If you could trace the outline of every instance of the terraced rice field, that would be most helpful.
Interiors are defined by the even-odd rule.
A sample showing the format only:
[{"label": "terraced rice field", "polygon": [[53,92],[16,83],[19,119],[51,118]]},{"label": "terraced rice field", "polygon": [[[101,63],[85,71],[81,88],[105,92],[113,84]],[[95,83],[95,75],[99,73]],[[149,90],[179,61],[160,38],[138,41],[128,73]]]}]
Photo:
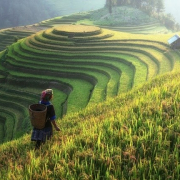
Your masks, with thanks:
[{"label": "terraced rice field", "polygon": [[9,28],[9,29],[0,30],[0,51],[4,50],[5,48],[13,43],[19,39],[24,38],[34,33],[33,31],[25,30],[22,31],[22,29]]},{"label": "terraced rice field", "polygon": [[61,18],[57,18],[47,21],[42,22],[39,27],[46,28],[36,33],[32,31],[25,34],[29,37],[20,40],[7,48],[0,55],[1,62],[0,69],[0,138],[1,142],[10,140],[21,135],[31,129],[28,114],[28,106],[33,103],[37,103],[42,90],[46,88],[53,88],[55,96],[52,103],[55,105],[57,116],[61,118],[64,114],[77,111],[95,103],[101,102],[107,99],[128,91],[137,86],[141,85],[146,81],[153,78],[159,74],[165,73],[170,71],[177,70],[180,66],[180,54],[170,49],[165,40],[160,40],[148,36],[134,35],[130,33],[125,33],[109,30],[95,26],[79,25],[75,25],[80,19],[87,18],[88,14],[74,16],[74,20],[71,16]]}]

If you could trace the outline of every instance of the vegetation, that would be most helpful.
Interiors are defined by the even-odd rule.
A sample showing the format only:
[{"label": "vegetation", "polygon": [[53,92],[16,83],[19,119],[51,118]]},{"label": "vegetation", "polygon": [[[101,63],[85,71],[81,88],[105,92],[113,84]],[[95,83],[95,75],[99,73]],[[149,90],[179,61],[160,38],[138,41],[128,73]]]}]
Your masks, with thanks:
[{"label": "vegetation", "polygon": [[[0,107],[3,109],[2,124],[4,131],[1,136],[1,142],[6,141],[18,137],[31,130],[30,122],[25,128],[22,128],[28,120],[28,106],[32,103],[37,102],[39,94],[44,88],[50,87],[55,90],[55,98],[54,103],[58,117],[63,117],[63,115],[77,111],[93,104],[98,103],[128,91],[134,87],[138,86],[143,83],[159,74],[165,73],[179,68],[179,56],[178,52],[172,52],[168,46],[167,41],[171,36],[171,34],[163,35],[155,35],[152,30],[148,30],[154,35],[145,35],[133,34],[136,27],[129,27],[129,33],[114,31],[95,26],[83,25],[80,22],[85,18],[94,16],[93,24],[96,24],[96,19],[99,19],[96,13],[91,12],[62,17],[57,18],[42,22],[40,26],[30,26],[27,31],[19,29],[10,29],[2,31],[6,38],[8,34],[15,36],[17,33],[32,34],[32,35],[26,38],[17,40],[2,53],[1,62],[1,75],[2,103],[6,102],[6,112],[4,107]],[[6,118],[6,113],[10,119],[14,118],[15,125],[12,128],[14,132],[13,136],[7,138],[7,131],[5,127],[9,119]],[[35,28],[40,29],[44,27],[46,29],[33,34]],[[13,105],[19,107],[15,112],[12,109]],[[21,117],[24,117],[24,123],[21,123]],[[64,25],[65,21],[72,24]],[[16,116],[9,116],[10,112]],[[104,12],[102,9],[97,12]],[[28,100],[26,96],[31,96]],[[52,29],[46,27],[52,26]]]},{"label": "vegetation", "polygon": [[[162,23],[169,29],[175,30],[179,30],[180,29],[180,25],[177,23],[176,22],[174,18],[173,18],[171,14],[168,14],[164,13],[165,6],[164,8],[164,0],[144,0],[146,1],[138,0],[106,0],[106,7],[111,15],[114,10],[113,11],[113,7],[118,6],[130,6],[134,8],[136,8],[144,12],[152,17],[155,17],[159,19],[161,23]],[[127,15],[125,11],[124,14],[125,17]],[[138,22],[138,19],[137,20]]]},{"label": "vegetation", "polygon": [[[1,0],[0,3],[0,19],[4,19],[3,20],[0,25],[0,29],[3,28],[20,26],[24,25],[33,24],[43,20],[48,19],[57,15],[54,11],[55,8],[52,5],[48,0],[42,1],[44,0],[40,0],[37,2],[34,0],[30,1],[24,0],[15,1],[5,0]],[[33,8],[33,12],[32,10]]]},{"label": "vegetation", "polygon": [[124,6],[131,5],[131,6],[145,11],[151,14],[155,12],[158,13],[162,12],[164,9],[164,1],[162,0],[144,0],[146,1],[140,0],[106,0],[106,6],[111,10],[112,6]]},{"label": "vegetation", "polygon": [[163,179],[168,177],[170,179],[179,179],[179,119],[180,115],[179,102],[180,104],[179,83],[180,73],[168,73],[149,82],[139,88],[97,105],[89,107],[85,110],[66,116],[58,122],[61,127],[61,132],[54,135],[53,139],[44,145],[41,150],[34,151],[34,144],[29,143],[30,135],[28,134],[17,140],[1,145],[0,154],[1,152],[0,163],[1,168],[0,175],[1,179],[95,179]]},{"label": "vegetation", "polygon": [[47,19],[53,18],[57,16],[67,15],[84,11],[88,11],[98,9],[103,7],[105,3],[104,0],[97,0],[99,1],[93,0],[89,1],[83,0],[78,0],[74,1],[68,0],[52,0],[54,1],[48,0],[37,0],[39,1],[31,0],[32,1],[24,0],[13,1],[9,0],[1,0],[0,3],[0,19],[2,19],[1,23],[0,24],[0,29],[5,28],[20,26],[26,26],[30,24],[34,24]]},{"label": "vegetation", "polygon": [[[120,6],[122,7],[113,7],[113,11],[110,15],[108,12],[108,9],[106,8],[101,9],[93,13],[90,17],[91,21],[90,20],[91,25],[92,23],[96,25],[105,27],[106,28],[110,28],[117,31],[123,31],[127,32],[129,31],[133,33],[144,33],[142,34],[148,33],[146,34],[152,33],[156,33],[161,32],[159,33],[166,32],[170,32],[170,27],[169,29],[164,26],[163,26],[161,22],[155,18],[150,16],[146,13],[138,9],[134,9],[133,7]],[[82,20],[81,23],[87,23]]]},{"label": "vegetation", "polygon": [[[2,180],[7,179],[146,179],[179,179],[179,124],[179,81],[180,55],[179,50],[173,50],[166,42],[173,34],[161,25],[154,23],[154,19],[149,18],[149,24],[142,22],[127,27],[128,21],[122,26],[112,26],[109,22],[113,23],[114,19],[100,19],[107,14],[107,9],[98,10],[101,17],[96,12],[80,13],[47,20],[35,25],[19,29],[15,28],[1,31],[2,38],[5,42],[7,37],[14,38],[14,43],[4,49],[0,54],[0,140],[2,144],[0,150],[0,176]],[[55,99],[53,100],[61,129],[61,133],[55,133],[51,141],[43,145],[40,150],[34,151],[34,145],[30,140],[31,127],[28,114],[28,106],[38,101],[41,91],[46,88],[53,88]],[[118,7],[117,11],[122,8],[126,9],[129,15],[133,16],[132,8],[126,7]],[[24,34],[19,38],[22,29]],[[138,11],[138,19],[142,14]]]}]

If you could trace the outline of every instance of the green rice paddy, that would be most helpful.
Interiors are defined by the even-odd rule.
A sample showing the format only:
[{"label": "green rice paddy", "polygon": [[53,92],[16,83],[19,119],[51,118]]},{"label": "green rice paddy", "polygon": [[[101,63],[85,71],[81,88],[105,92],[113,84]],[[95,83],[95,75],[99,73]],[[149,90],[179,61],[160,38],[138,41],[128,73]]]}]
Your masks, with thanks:
[{"label": "green rice paddy", "polygon": [[[167,35],[164,35],[163,39],[151,39],[152,35],[138,35],[129,33],[113,31],[96,26],[68,24],[61,24],[63,18],[68,19],[68,17],[63,17],[41,23],[44,26],[56,21],[56,26],[45,29],[26,37],[14,43],[1,53],[1,82],[2,95],[7,104],[13,104],[20,107],[19,112],[14,114],[21,114],[22,107],[24,114],[28,114],[28,105],[39,102],[37,97],[44,88],[53,88],[55,92],[53,103],[55,105],[57,116],[61,117],[66,114],[75,112],[95,103],[103,102],[108,99],[131,90],[133,87],[138,86],[160,74],[172,71],[179,63],[179,53],[174,53],[170,56],[171,49],[164,40],[167,39]],[[12,98],[11,92],[4,97],[3,94],[8,87],[13,85],[14,90],[19,94],[16,98]],[[32,94],[30,98],[26,97],[19,98],[21,91]],[[76,20],[74,15],[74,21],[78,20],[88,15],[78,15]],[[2,32],[15,35],[15,31],[8,30]],[[20,122],[15,129],[21,129]],[[18,117],[18,120],[13,120],[19,122],[22,117]],[[5,127],[7,123],[1,123]],[[73,16],[69,19],[73,20]],[[176,59],[172,58],[176,55]],[[57,26],[58,21],[60,25]],[[23,117],[27,120],[29,118]],[[9,111],[13,111],[11,108]],[[14,104],[16,101],[17,105]]]},{"label": "green rice paddy", "polygon": [[[7,29],[0,31],[0,115],[0,140],[1,146],[0,151],[2,155],[0,159],[0,179],[103,179],[162,179],[166,178],[173,179],[179,179],[179,107],[179,81],[180,55],[179,50],[173,50],[167,43],[168,39],[174,35],[156,20],[141,14],[135,10],[139,23],[124,24],[124,17],[117,22],[116,17],[105,16],[105,8],[94,12],[81,13],[50,19],[31,26]],[[62,131],[58,135],[56,131],[53,140],[49,144],[45,144],[40,151],[35,152],[30,141],[31,126],[28,113],[28,108],[30,104],[38,103],[41,91],[51,87],[54,91],[53,103],[55,107],[57,118]],[[129,16],[133,13],[132,8],[116,9],[114,16],[126,11]]]}]

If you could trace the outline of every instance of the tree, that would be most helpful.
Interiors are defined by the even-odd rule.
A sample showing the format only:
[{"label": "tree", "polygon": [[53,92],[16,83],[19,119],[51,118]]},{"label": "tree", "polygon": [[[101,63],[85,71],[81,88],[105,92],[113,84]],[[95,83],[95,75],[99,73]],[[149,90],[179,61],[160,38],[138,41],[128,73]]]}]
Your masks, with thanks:
[{"label": "tree", "polygon": [[112,12],[112,1],[110,0],[106,0],[106,6],[108,7],[110,15]]},{"label": "tree", "polygon": [[167,28],[171,29],[175,29],[176,23],[175,25],[175,21],[172,15],[171,14],[167,14],[164,18],[165,23],[164,21],[164,23]]},{"label": "tree", "polygon": [[[54,17],[57,12],[57,11],[53,4],[50,0],[25,0],[18,0],[14,1],[10,0],[0,0],[0,21],[1,19],[0,25],[0,29],[2,28],[13,27],[23,25],[31,24],[36,23],[40,21]],[[49,4],[47,3],[44,2],[49,2]],[[56,12],[54,11],[55,9],[56,11]]]},{"label": "tree", "polygon": [[134,0],[135,7],[136,7],[140,9],[142,5],[142,1],[144,0]]},{"label": "tree", "polygon": [[150,14],[154,12],[156,8],[156,6],[157,0],[149,0],[149,6],[151,10]]},{"label": "tree", "polygon": [[117,0],[106,0],[106,7],[108,7],[110,15],[112,12],[112,7],[116,5],[117,5]]},{"label": "tree", "polygon": [[161,14],[159,13],[164,11],[164,5],[163,0],[157,0],[156,7],[158,15]]}]

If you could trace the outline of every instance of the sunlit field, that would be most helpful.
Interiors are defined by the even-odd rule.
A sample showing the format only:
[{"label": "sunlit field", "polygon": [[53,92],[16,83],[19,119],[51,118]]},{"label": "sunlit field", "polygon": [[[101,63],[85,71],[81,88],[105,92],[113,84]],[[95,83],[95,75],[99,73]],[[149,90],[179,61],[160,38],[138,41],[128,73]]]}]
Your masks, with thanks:
[{"label": "sunlit field", "polygon": [[[0,37],[3,41],[0,54],[0,155],[0,179],[4,180],[11,179],[80,179],[90,179],[94,180],[103,179],[153,179],[180,179],[179,170],[179,122],[180,110],[179,85],[180,52],[171,48],[167,41],[175,34],[150,18],[148,24],[144,23],[145,15],[139,25],[114,27],[97,20],[97,15],[91,12],[53,18],[28,27],[30,28],[22,33],[21,29],[8,29],[0,32]],[[57,122],[62,131],[55,132],[52,140],[43,145],[40,150],[34,150],[34,143],[30,141],[32,127],[30,123],[28,111],[29,105],[39,101],[41,91],[51,87],[54,91],[53,103],[56,111]],[[16,34],[23,36],[12,43],[12,38]],[[127,9],[128,13],[132,14],[132,9]],[[104,14],[104,9],[98,11]]]},{"label": "sunlit field", "polygon": [[17,140],[1,145],[1,174],[2,179],[12,178],[19,179],[23,178],[28,179],[36,179],[40,178],[45,179],[112,179],[162,179],[168,177],[172,179],[179,179],[178,161],[179,131],[179,83],[177,83],[180,76],[180,73],[168,73],[128,93],[109,100],[103,103],[90,107],[85,110],[69,115],[57,121],[61,128],[61,132],[55,134],[51,141],[42,146],[42,150],[34,151],[34,145],[29,142],[29,134]]}]

